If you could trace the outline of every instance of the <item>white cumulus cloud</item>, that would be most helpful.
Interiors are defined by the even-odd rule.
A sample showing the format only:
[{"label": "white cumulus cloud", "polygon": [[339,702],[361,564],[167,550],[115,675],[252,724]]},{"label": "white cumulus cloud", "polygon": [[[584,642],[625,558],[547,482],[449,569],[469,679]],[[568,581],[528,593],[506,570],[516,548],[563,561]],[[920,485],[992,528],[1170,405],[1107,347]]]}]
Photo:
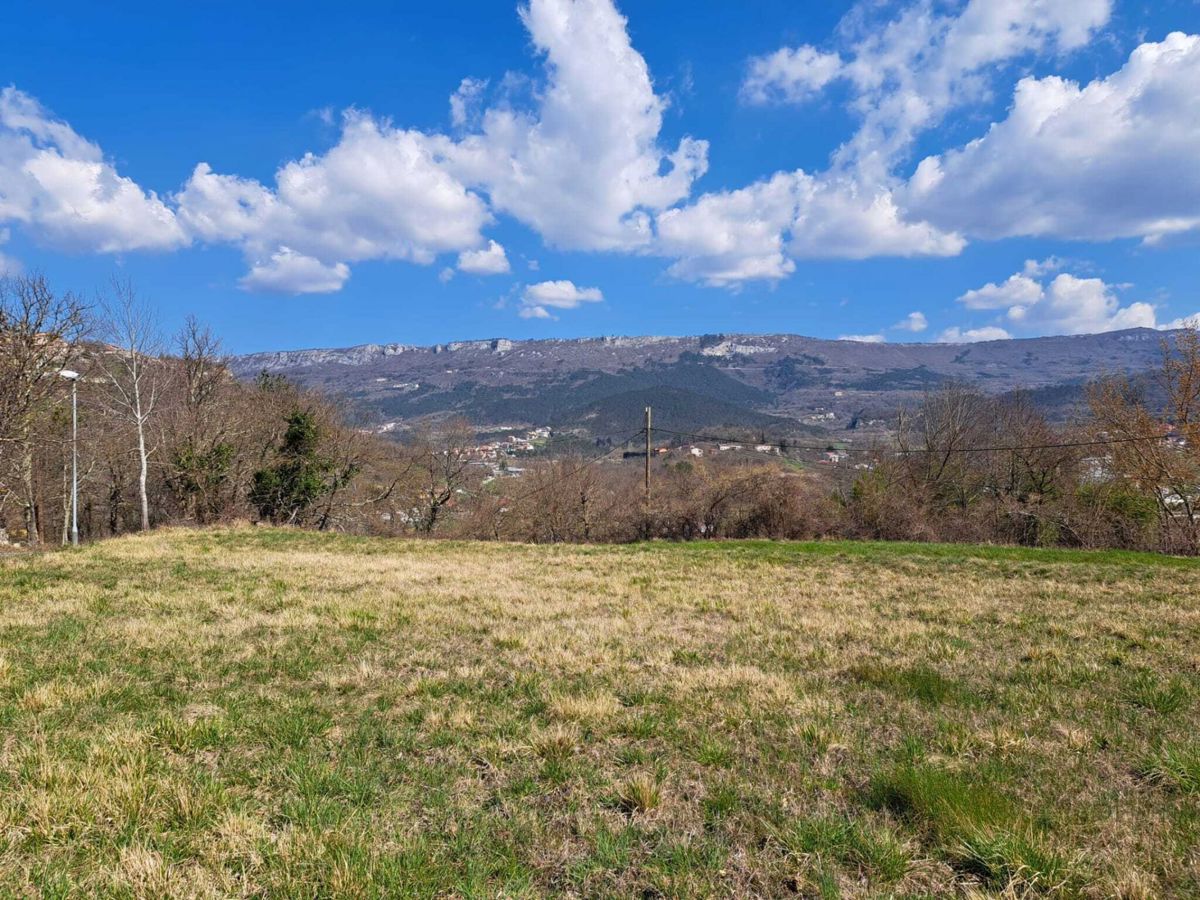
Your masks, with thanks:
[{"label": "white cumulus cloud", "polygon": [[529,285],[523,290],[519,315],[525,318],[554,318],[550,310],[567,310],[574,309],[585,303],[595,303],[603,300],[603,294],[599,288],[583,288],[576,286],[571,280],[552,280]]},{"label": "white cumulus cloud", "polygon": [[910,313],[903,319],[894,325],[892,329],[918,333],[924,332],[928,327],[928,320],[924,313],[920,311],[915,311]]},{"label": "white cumulus cloud", "polygon": [[1010,339],[1012,335],[1004,329],[996,326],[986,326],[972,329],[962,329],[958,327],[952,327],[945,330],[938,336],[938,341],[944,343],[972,343],[985,341],[1004,340]]},{"label": "white cumulus cloud", "polygon": [[451,121],[454,126],[459,127],[473,126],[477,124],[480,114],[483,94],[488,85],[488,81],[480,79],[467,77],[461,80],[459,87],[450,98]]},{"label": "white cumulus cloud", "polygon": [[[0,251],[0,277],[7,275],[15,275],[19,274],[23,271],[23,267],[19,260]],[[10,240],[10,230],[6,228],[0,228],[0,248]]]},{"label": "white cumulus cloud", "polygon": [[535,47],[545,58],[548,77],[534,110],[503,103],[483,111],[480,131],[458,141],[438,140],[437,149],[456,176],[486,192],[494,209],[510,214],[539,232],[551,244],[568,249],[633,250],[652,242],[651,215],[688,197],[694,181],[707,170],[707,142],[684,137],[672,151],[659,144],[665,101],[656,94],[646,62],[630,43],[626,21],[609,0],[532,0],[520,13]]},{"label": "white cumulus cloud", "polygon": [[[339,264],[371,259],[398,259],[429,265],[440,252],[471,249],[483,243],[481,230],[491,219],[485,201],[451,176],[435,157],[425,136],[354,111],[345,115],[340,141],[323,156],[309,154],[278,169],[273,189],[249,179],[214,173],[207,164],[200,164],[176,199],[181,220],[196,234],[210,241],[224,240],[241,244],[252,259],[269,256],[282,247],[320,262],[324,271],[334,271]],[[318,276],[322,291],[329,278]]]},{"label": "white cumulus cloud", "polygon": [[778,281],[794,272],[795,264],[785,251],[787,235],[795,218],[799,202],[797,178],[789,173],[780,173],[770,179],[735,191],[705,194],[691,205],[666,211],[657,218],[660,252],[678,258],[669,271],[676,277],[715,286],[737,285],[750,280]]},{"label": "white cumulus cloud", "polygon": [[[883,256],[948,256],[960,253],[966,243],[960,231],[906,209],[895,193],[905,185],[895,169],[920,135],[941,123],[949,112],[985,96],[997,69],[1019,58],[1051,50],[1068,51],[1083,45],[1110,17],[1111,0],[1081,0],[1068,4],[1047,0],[972,0],[950,12],[939,12],[928,3],[911,3],[887,23],[878,23],[870,6],[857,6],[839,29],[847,36],[845,52],[819,50],[809,45],[783,48],[750,61],[741,96],[752,103],[803,101],[835,80],[846,81],[852,94],[850,109],[859,119],[858,129],[837,151],[829,171],[779,173],[742,189],[704,195],[681,211],[671,210],[658,218],[662,252],[680,257],[670,270],[678,276],[726,287],[750,280],[779,280],[794,271],[794,258],[860,259]],[[780,179],[788,180],[795,205],[792,216],[780,215]],[[721,233],[717,240],[706,235],[700,223],[706,220]],[[761,211],[753,201],[770,198]]]},{"label": "white cumulus cloud", "polygon": [[777,175],[737,190],[704,194],[691,204],[666,211],[657,218],[658,252],[678,258],[669,270],[674,276],[715,286],[734,286],[753,280],[777,281],[793,273],[796,258],[862,259],[880,256],[946,256],[958,254],[965,244],[958,235],[941,232],[925,224],[905,221],[887,189],[869,190],[851,179],[814,176],[800,170]]},{"label": "white cumulus cloud", "polygon": [[[1063,271],[1046,282],[1047,268],[1027,265],[1024,272],[1015,274],[1003,282],[991,283],[964,293],[958,299],[967,309],[1002,311],[1004,323],[1010,328],[1029,334],[1074,334],[1095,333],[1139,327],[1156,327],[1156,313],[1153,305],[1145,302],[1134,302],[1123,306],[1118,295],[1120,288],[1096,277],[1086,278]],[[1044,273],[1039,279],[1025,273],[1040,268]]]},{"label": "white cumulus cloud", "polygon": [[1159,324],[1157,327],[1161,330],[1193,329],[1200,330],[1200,311],[1190,316],[1183,316],[1167,322]]},{"label": "white cumulus cloud", "polygon": [[249,273],[238,282],[244,290],[294,294],[335,292],[341,289],[350,275],[349,267],[343,263],[327,265],[314,258],[295,251],[287,247],[281,247],[266,259],[253,264]]},{"label": "white cumulus cloud", "polygon": [[1111,0],[970,0],[965,5],[947,7],[945,12],[927,2],[910,3],[883,26],[872,18],[866,5],[857,7],[842,28],[853,35],[845,73],[856,94],[853,105],[862,118],[858,131],[838,152],[839,163],[860,169],[867,176],[885,177],[920,134],[941,123],[950,111],[986,97],[996,74],[1013,61],[1052,50],[1063,52],[1081,47],[1111,18]]},{"label": "white cumulus cloud", "polygon": [[1042,284],[1028,274],[1015,274],[1002,283],[989,283],[980,288],[969,290],[957,299],[969,309],[977,310],[994,309],[1003,309],[1017,306],[1025,307],[1037,302],[1043,297],[1044,291]]},{"label": "white cumulus cloud", "polygon": [[[695,191],[709,164],[706,140],[663,133],[667,105],[613,0],[529,0],[518,9],[541,67],[536,76],[464,77],[450,98],[447,133],[408,128],[359,109],[343,113],[335,145],[291,160],[261,181],[199,163],[177,193],[160,196],[121,173],[101,149],[15,87],[0,90],[0,223],[53,246],[104,252],[175,249],[196,242],[234,245],[248,261],[247,290],[336,291],[359,260],[398,260],[483,275],[511,271],[507,254],[486,232],[501,214],[522,222],[554,247],[660,256],[677,278],[719,287],[785,280],[803,259],[955,256],[973,239],[1037,236],[1097,241],[1134,237],[1150,243],[1200,228],[1200,36],[1177,33],[1137,47],[1121,69],[1083,84],[1055,76],[1021,78],[1006,115],[987,128],[962,119],[979,137],[915,163],[912,154],[951,115],[990,100],[1021,67],[1057,62],[1094,39],[1112,17],[1112,0],[969,0],[855,4],[828,43],[783,46],[749,60],[740,95],[749,104],[800,103],[835,85],[856,125],[822,171],[788,168],[750,181]],[[1063,271],[1067,264],[1052,257],[960,297],[965,308],[999,312],[992,328],[1084,330],[1155,321],[1149,303],[1122,304],[1111,285]],[[532,317],[563,307],[533,302],[520,308]]]},{"label": "white cumulus cloud", "polygon": [[485,248],[464,251],[459,254],[457,265],[459,270],[470,274],[485,275],[507,274],[512,270],[505,251],[504,247],[494,240],[490,240]]},{"label": "white cumulus cloud", "polygon": [[[678,276],[718,286],[733,286],[749,280],[778,280],[792,273],[796,258],[866,258],[884,256],[948,256],[960,253],[966,243],[960,229],[908,209],[897,192],[906,188],[896,169],[922,133],[942,123],[949,112],[985,97],[997,72],[1005,65],[1033,54],[1070,51],[1084,45],[1111,17],[1111,0],[1079,0],[1070,4],[1048,0],[971,0],[947,11],[926,2],[911,3],[886,22],[877,21],[876,8],[862,3],[842,22],[843,51],[822,51],[810,45],[783,48],[750,60],[741,96],[750,103],[801,102],[836,80],[846,83],[851,93],[850,111],[860,119],[856,132],[835,152],[832,168],[823,172],[782,172],[744,188],[707,194],[680,210],[671,210],[659,217],[660,251],[680,257],[670,270]],[[781,208],[783,181],[795,205],[789,217]]]},{"label": "white cumulus cloud", "polygon": [[99,147],[77,134],[68,124],[55,118],[33,98],[12,86],[0,89],[0,224],[15,224],[30,231],[37,240],[68,249],[114,253],[135,250],[171,250],[189,243],[172,210],[153,192],[145,191],[130,179],[119,174],[113,164],[105,159]]},{"label": "white cumulus cloud", "polygon": [[922,160],[903,195],[910,210],[938,225],[985,239],[1035,235],[1088,240],[1140,237],[1150,241],[1200,227],[1200,169],[1196,155],[1200,132],[1200,36],[1173,33],[1161,42],[1141,44],[1120,71],[1082,86],[1059,77],[1025,78],[1018,84],[1008,116],[962,148]]}]

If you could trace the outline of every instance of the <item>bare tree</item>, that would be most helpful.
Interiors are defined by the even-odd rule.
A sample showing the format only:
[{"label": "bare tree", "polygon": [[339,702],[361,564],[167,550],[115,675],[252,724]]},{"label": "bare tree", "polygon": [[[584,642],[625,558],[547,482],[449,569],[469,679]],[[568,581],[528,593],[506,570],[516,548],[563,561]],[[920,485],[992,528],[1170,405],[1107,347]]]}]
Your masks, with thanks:
[{"label": "bare tree", "polygon": [[470,483],[471,447],[474,442],[473,432],[465,422],[455,422],[437,431],[423,430],[410,449],[414,482],[412,487],[413,505],[413,519],[419,531],[431,534],[437,526],[445,509]]},{"label": "bare tree", "polygon": [[103,333],[110,346],[98,355],[98,364],[108,384],[107,404],[111,412],[129,423],[135,432],[139,467],[138,484],[142,531],[150,529],[150,509],[148,491],[149,459],[158,447],[151,445],[148,428],[170,371],[161,360],[164,348],[154,309],[138,295],[130,281],[113,278],[108,295],[101,299],[104,316]]},{"label": "bare tree", "polygon": [[166,484],[187,518],[202,524],[218,519],[234,505],[239,445],[247,412],[244,404],[235,402],[238,390],[218,339],[193,317],[189,317],[174,340],[178,357],[175,366],[178,377],[166,403],[163,429],[165,433],[164,470]]},{"label": "bare tree", "polygon": [[88,326],[87,307],[75,294],[56,295],[42,275],[0,278],[0,462],[16,459],[16,480],[20,486],[24,524],[28,543],[40,543],[39,505],[34,477],[35,422],[64,390],[58,373],[73,363]]},{"label": "bare tree", "polygon": [[1088,396],[1096,424],[1113,441],[1107,461],[1116,477],[1155,499],[1169,548],[1194,551],[1200,547],[1200,331],[1194,325],[1163,341],[1163,361],[1155,379],[1166,403],[1161,415],[1148,406],[1136,385],[1125,378],[1108,378],[1093,388]]},{"label": "bare tree", "polygon": [[577,455],[570,455],[529,466],[511,497],[505,498],[509,531],[518,539],[539,542],[585,541],[591,539],[596,528],[604,493],[596,468]]}]

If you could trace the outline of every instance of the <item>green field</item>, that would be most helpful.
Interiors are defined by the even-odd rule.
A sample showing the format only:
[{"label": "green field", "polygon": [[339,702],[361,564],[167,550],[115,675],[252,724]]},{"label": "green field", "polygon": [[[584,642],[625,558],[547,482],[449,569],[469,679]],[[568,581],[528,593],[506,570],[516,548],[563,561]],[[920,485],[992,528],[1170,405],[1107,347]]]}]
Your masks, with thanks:
[{"label": "green field", "polygon": [[374,540],[250,528],[160,532],[71,551],[0,560],[0,896],[966,896],[1186,897],[1200,895],[1200,563],[1144,556],[915,545],[753,543],[563,547]]}]

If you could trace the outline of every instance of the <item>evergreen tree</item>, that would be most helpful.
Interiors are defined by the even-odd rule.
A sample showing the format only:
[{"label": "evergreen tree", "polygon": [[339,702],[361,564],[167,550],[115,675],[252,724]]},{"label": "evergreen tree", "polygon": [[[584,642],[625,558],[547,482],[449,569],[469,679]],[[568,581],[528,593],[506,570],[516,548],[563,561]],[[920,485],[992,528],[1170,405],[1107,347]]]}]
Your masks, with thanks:
[{"label": "evergreen tree", "polygon": [[355,472],[335,473],[333,461],[319,453],[321,434],[316,418],[309,412],[295,410],[287,417],[287,428],[277,452],[278,462],[255,472],[249,497],[261,517],[277,524],[291,524],[300,520],[306,510],[322,497],[343,485]]}]

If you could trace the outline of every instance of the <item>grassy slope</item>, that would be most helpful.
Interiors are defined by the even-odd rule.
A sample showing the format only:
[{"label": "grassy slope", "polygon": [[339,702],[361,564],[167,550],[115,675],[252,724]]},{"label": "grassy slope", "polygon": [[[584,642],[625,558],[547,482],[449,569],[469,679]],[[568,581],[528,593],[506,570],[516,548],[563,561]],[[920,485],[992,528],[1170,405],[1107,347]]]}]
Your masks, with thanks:
[{"label": "grassy slope", "polygon": [[1075,554],[928,546],[744,544],[573,548],[390,542],[264,530],[158,533],[72,552],[0,562],[0,895],[36,886],[48,895],[580,894],[933,895],[963,888],[1132,897],[1200,894],[1200,761],[1195,680],[1200,660],[1200,565],[1128,554]]}]

